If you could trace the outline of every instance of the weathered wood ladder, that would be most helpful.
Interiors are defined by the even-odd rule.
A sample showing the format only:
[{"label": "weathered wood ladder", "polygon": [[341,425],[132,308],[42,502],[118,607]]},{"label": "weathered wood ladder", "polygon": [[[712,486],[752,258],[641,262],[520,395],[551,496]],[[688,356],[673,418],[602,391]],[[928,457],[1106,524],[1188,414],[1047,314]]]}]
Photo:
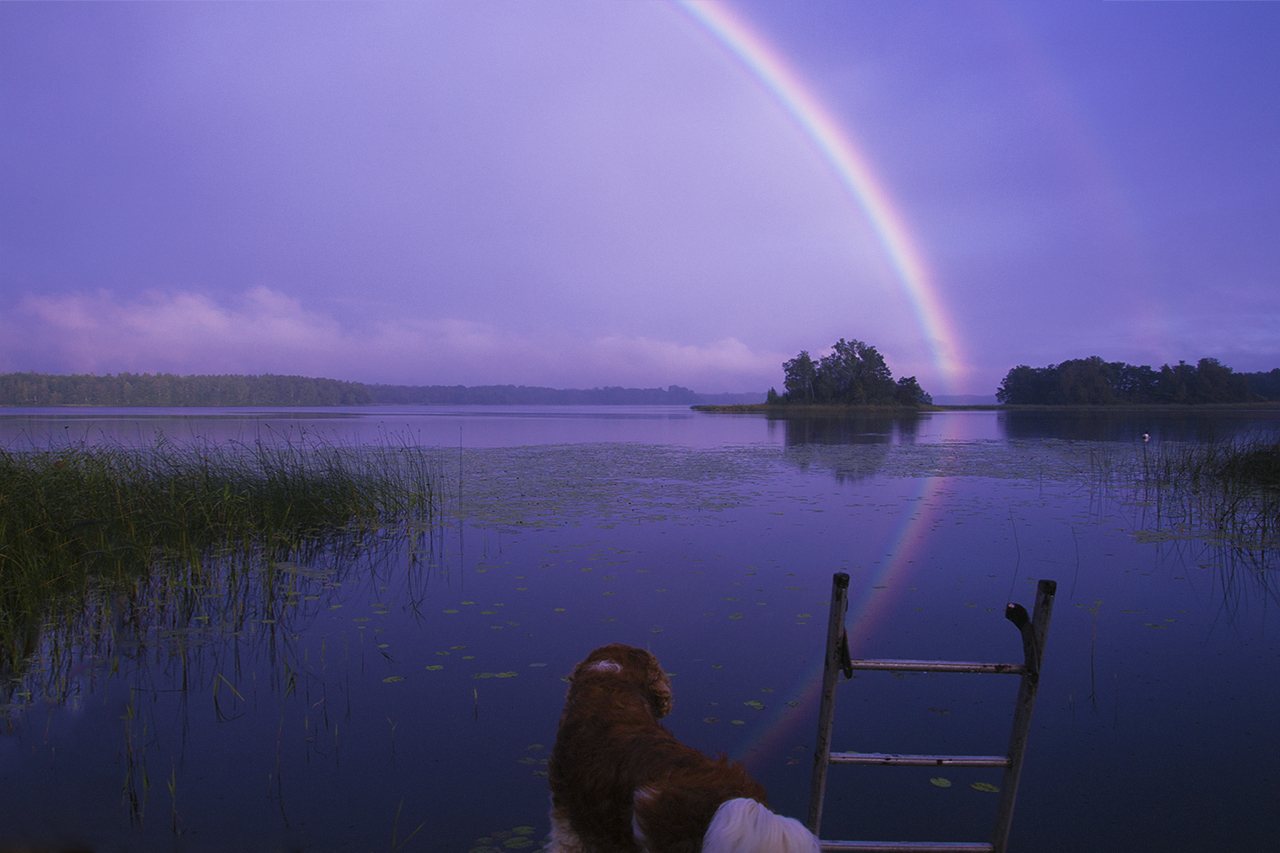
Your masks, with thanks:
[{"label": "weathered wood ladder", "polygon": [[[1024,660],[1021,664],[947,661],[851,659],[844,624],[848,606],[847,595],[849,576],[842,572],[834,574],[814,768],[807,825],[815,835],[819,835],[828,767],[832,764],[849,764],[891,766],[976,767],[1005,768],[991,843],[940,842],[820,841],[822,851],[885,851],[925,853],[1002,853],[1006,851],[1014,806],[1038,683],[1045,641],[1056,591],[1056,581],[1040,580],[1032,617],[1020,604],[1009,603],[1004,614],[1021,632]],[[831,752],[831,732],[834,713],[835,691],[840,670],[850,679],[855,669],[901,672],[1001,673],[1021,675],[1008,751],[1002,756],[915,755],[847,752]]]}]

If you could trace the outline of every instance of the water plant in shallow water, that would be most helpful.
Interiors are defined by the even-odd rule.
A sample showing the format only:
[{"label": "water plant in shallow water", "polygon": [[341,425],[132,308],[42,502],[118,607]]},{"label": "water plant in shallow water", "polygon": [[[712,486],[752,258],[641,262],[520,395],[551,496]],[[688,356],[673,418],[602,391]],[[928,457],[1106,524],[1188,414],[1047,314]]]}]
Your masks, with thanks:
[{"label": "water plant in shallow water", "polygon": [[1241,441],[1223,441],[1193,444],[1170,444],[1142,454],[1138,481],[1146,503],[1154,506],[1161,520],[1167,521],[1193,535],[1205,536],[1250,549],[1272,549],[1280,545],[1280,440],[1254,438]]},{"label": "water plant in shallow water", "polygon": [[438,511],[438,460],[419,447],[347,447],[309,444],[177,445],[162,439],[150,447],[69,445],[39,449],[0,449],[0,684],[12,684],[41,641],[42,627],[96,618],[119,627],[136,618],[140,591],[163,588],[177,596],[190,598],[228,572],[276,568],[294,566],[321,552],[347,552],[397,529],[408,530],[431,524]]}]

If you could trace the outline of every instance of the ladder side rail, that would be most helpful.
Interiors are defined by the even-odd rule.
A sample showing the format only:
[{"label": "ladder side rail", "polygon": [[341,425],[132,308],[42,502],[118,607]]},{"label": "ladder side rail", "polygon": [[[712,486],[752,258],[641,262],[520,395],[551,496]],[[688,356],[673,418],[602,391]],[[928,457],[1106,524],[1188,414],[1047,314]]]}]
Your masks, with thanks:
[{"label": "ladder side rail", "polygon": [[1018,626],[1023,638],[1026,662],[1020,685],[1012,724],[1008,756],[1009,762],[1004,771],[992,840],[992,853],[1003,853],[1007,848],[1013,813],[1038,685],[1044,648],[1056,590],[1056,582],[1042,579],[1038,584],[1033,615],[1029,622],[1021,606],[1011,605],[1005,615]]},{"label": "ladder side rail", "polygon": [[844,631],[844,622],[847,609],[847,595],[849,576],[846,572],[836,572],[833,577],[824,664],[823,681],[819,713],[818,732],[813,757],[814,763],[811,787],[807,826],[816,837],[819,832],[827,774],[830,764],[831,732],[834,714],[835,693],[841,661],[840,656],[842,642],[846,642]]}]

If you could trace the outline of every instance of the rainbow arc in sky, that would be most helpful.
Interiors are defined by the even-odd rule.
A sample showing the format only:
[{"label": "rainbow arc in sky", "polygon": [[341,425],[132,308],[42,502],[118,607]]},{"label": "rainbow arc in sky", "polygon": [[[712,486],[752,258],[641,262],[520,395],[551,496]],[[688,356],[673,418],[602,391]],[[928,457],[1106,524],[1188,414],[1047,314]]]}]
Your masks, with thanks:
[{"label": "rainbow arc in sky", "polygon": [[724,46],[767,89],[818,148],[873,229],[917,317],[940,379],[948,389],[955,389],[964,364],[957,337],[922,254],[914,242],[906,224],[849,131],[842,127],[783,57],[738,14],[719,0],[681,0],[676,4]]}]

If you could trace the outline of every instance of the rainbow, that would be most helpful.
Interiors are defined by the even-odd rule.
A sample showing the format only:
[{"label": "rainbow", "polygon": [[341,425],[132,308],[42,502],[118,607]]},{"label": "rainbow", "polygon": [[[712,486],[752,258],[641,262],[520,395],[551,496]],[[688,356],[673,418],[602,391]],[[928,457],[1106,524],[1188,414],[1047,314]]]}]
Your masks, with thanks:
[{"label": "rainbow", "polygon": [[950,389],[955,389],[964,366],[957,338],[921,252],[916,246],[903,219],[848,131],[844,130],[783,57],[736,13],[718,0],[677,0],[677,5],[708,32],[754,75],[816,145],[873,229],[917,317],[926,338],[940,379]]}]

